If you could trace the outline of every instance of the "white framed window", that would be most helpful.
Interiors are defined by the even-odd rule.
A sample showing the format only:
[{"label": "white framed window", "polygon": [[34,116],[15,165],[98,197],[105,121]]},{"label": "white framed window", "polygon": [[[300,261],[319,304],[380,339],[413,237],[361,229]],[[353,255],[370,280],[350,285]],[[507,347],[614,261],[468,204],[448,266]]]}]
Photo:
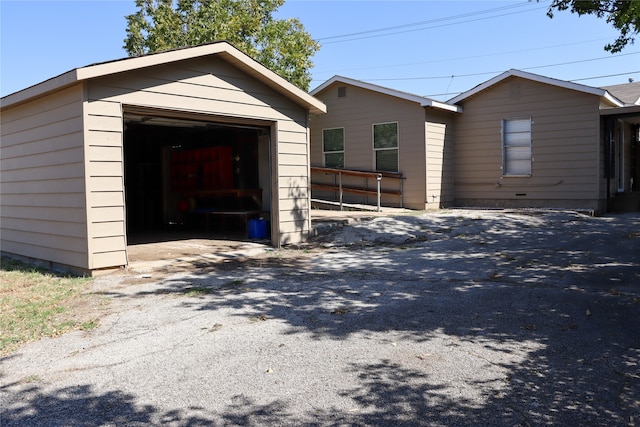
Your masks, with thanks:
[{"label": "white framed window", "polygon": [[398,122],[391,122],[387,123],[373,124],[373,146],[374,152],[375,170],[393,172],[398,172],[399,168],[398,159],[399,159],[398,140]]},{"label": "white framed window", "polygon": [[330,168],[344,168],[344,128],[332,128],[330,129],[323,129],[323,150],[324,166]]},{"label": "white framed window", "polygon": [[508,119],[502,121],[502,154],[503,158],[502,167],[502,172],[503,176],[530,176],[532,171],[532,159],[531,128],[532,120],[530,117],[523,119]]}]

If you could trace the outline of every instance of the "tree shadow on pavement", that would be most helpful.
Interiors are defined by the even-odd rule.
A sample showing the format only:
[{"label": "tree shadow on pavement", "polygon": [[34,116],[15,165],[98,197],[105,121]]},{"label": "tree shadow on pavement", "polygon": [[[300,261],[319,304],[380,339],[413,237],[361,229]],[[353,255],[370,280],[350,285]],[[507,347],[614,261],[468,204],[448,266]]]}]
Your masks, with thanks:
[{"label": "tree shadow on pavement", "polygon": [[137,396],[119,391],[113,391],[102,393],[96,392],[91,385],[82,385],[54,390],[46,390],[34,383],[12,394],[6,393],[8,387],[4,387],[6,395],[3,402],[3,410],[0,416],[0,423],[3,427],[24,426],[96,426],[100,425],[129,426],[144,426],[155,425],[189,427],[234,426],[254,426],[277,425],[287,419],[286,406],[277,402],[264,405],[257,404],[242,396],[236,396],[223,412],[216,414],[199,407],[192,407],[169,410],[164,412],[151,405],[139,405]]},{"label": "tree shadow on pavement", "polygon": [[[397,218],[362,232],[352,230],[356,238],[342,242],[349,248],[301,251],[298,256],[237,261],[224,267],[194,264],[193,273],[168,278],[152,288],[132,294],[135,299],[168,293],[184,296],[177,303],[186,310],[205,311],[225,310],[240,319],[259,316],[286,324],[286,334],[305,334],[316,341],[328,344],[371,335],[392,337],[404,351],[376,360],[373,347],[370,360],[354,361],[341,369],[353,380],[340,387],[339,395],[354,402],[354,411],[323,407],[301,415],[277,399],[265,406],[240,396],[219,414],[197,415],[179,411],[162,413],[151,407],[137,408],[134,396],[116,392],[92,397],[89,387],[40,393],[34,388],[22,411],[8,413],[8,425],[19,425],[35,413],[48,420],[51,406],[78,413],[83,404],[89,405],[89,419],[118,423],[119,418],[99,418],[98,412],[109,414],[110,408],[119,408],[131,426],[164,419],[168,425],[274,425],[318,426],[331,425],[379,426],[448,425],[634,425],[640,418],[640,313],[638,243],[639,217],[589,218],[571,215],[553,219],[532,215],[484,219],[450,216],[432,222],[416,217]],[[396,239],[396,229],[403,229],[404,237]],[[86,425],[83,414],[75,425]]]},{"label": "tree shadow on pavement", "polygon": [[[495,393],[495,387],[478,388],[481,397],[475,402],[429,399],[429,393],[446,383],[431,378],[409,390],[408,382],[392,379],[403,371],[400,364],[356,366],[363,384],[350,393],[364,407],[375,408],[363,424],[397,424],[399,411],[392,405],[408,406],[408,425],[428,412],[435,421],[451,425],[479,425],[476,420],[500,419],[486,424],[509,425],[514,421],[532,425],[561,424],[632,425],[640,416],[640,299],[637,292],[640,279],[638,216],[601,217],[563,216],[560,222],[533,215],[492,220],[451,218],[426,228],[419,218],[407,218],[403,228],[418,230],[398,246],[376,246],[381,234],[375,234],[358,247],[314,257],[311,264],[289,265],[285,272],[243,268],[243,277],[246,292],[229,293],[189,304],[199,310],[216,310],[222,306],[286,321],[291,326],[290,333],[310,332],[318,339],[347,339],[351,334],[386,332],[400,333],[407,340],[426,343],[441,335],[472,344],[470,348],[492,349],[496,352],[518,353],[514,346],[534,344],[519,362],[498,362],[504,370],[502,391]],[[424,371],[418,369],[405,379],[419,377]]]},{"label": "tree shadow on pavement", "polygon": [[108,422],[117,425],[147,425],[151,423],[156,410],[150,406],[138,407],[135,396],[117,391],[108,392],[100,395],[95,394],[90,385],[83,385],[59,389],[52,392],[43,392],[38,385],[33,384],[14,393],[8,393],[7,386],[3,387],[3,409],[0,419],[2,426],[88,426],[103,425]]}]

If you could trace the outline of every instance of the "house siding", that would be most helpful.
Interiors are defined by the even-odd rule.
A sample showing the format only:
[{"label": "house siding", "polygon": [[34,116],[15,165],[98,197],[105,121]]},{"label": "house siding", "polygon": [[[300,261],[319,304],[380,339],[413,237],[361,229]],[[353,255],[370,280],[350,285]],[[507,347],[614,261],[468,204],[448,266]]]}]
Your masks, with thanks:
[{"label": "house siding", "polygon": [[91,256],[88,269],[99,269],[127,264],[126,243],[123,147],[122,107],[120,103],[96,100],[84,103],[85,121],[85,139],[87,188],[88,243]]},{"label": "house siding", "polygon": [[82,83],[26,103],[3,109],[1,117],[1,147],[2,151],[0,189],[2,195],[0,251],[7,253],[35,260],[47,260],[50,267],[71,266],[86,268],[88,264],[87,232],[83,138]]},{"label": "house siding", "polygon": [[453,205],[455,195],[454,191],[453,132],[453,115],[427,108],[425,124],[427,157],[426,162],[426,170],[427,174],[426,181],[426,208],[440,208]]},{"label": "house siding", "polygon": [[[403,193],[404,206],[417,209],[425,209],[426,181],[425,163],[426,159],[425,140],[424,109],[419,104],[376,92],[337,82],[316,95],[327,107],[328,114],[313,117],[311,131],[311,166],[324,166],[322,142],[322,130],[329,128],[344,128],[345,144],[345,169],[375,170],[375,162],[373,146],[373,124],[392,122],[398,122],[399,171],[404,174]],[[382,194],[382,204],[389,206],[399,206],[400,200],[398,196]],[[344,200],[359,203],[376,203],[361,196],[345,193]],[[365,178],[343,178],[343,185],[361,186],[365,184]],[[383,178],[382,187],[394,190],[399,189],[399,183],[392,179],[387,181]],[[347,86],[346,96],[338,97],[339,86]],[[322,197],[334,197],[332,193],[318,191],[317,196]],[[329,183],[333,183],[332,178],[326,177],[313,177]],[[370,188],[375,188],[375,182],[369,182]]]},{"label": "house siding", "polygon": [[[464,113],[456,118],[455,179],[456,204],[463,206],[551,207],[583,208],[596,210],[599,206],[600,160],[599,97],[515,77],[512,77],[461,102]],[[526,118],[532,117],[532,174],[527,177],[502,177],[502,149],[501,128],[503,119]]]},{"label": "house siding", "polygon": [[[271,125],[276,130],[272,135],[275,145],[273,170],[277,174],[272,185],[278,196],[272,212],[272,219],[280,231],[273,242],[279,244],[298,242],[307,238],[310,230],[309,208],[307,111],[221,59],[212,57],[195,59],[95,79],[89,82],[87,105],[87,119],[91,121],[93,131],[117,145],[95,146],[89,143],[97,157],[92,159],[96,165],[107,169],[104,174],[96,175],[91,183],[93,197],[90,208],[95,215],[100,208],[118,212],[108,234],[116,230],[124,213],[120,209],[120,199],[123,195],[122,164],[122,120],[118,112],[130,107],[155,108],[194,114],[206,114],[221,120],[235,120],[239,118]],[[121,257],[126,243],[118,236],[98,236],[94,228],[99,222],[94,214],[91,218],[91,234],[95,245],[101,238],[100,251],[107,257]],[[97,190],[98,183],[107,186],[102,190]],[[297,189],[289,187],[293,179]],[[93,248],[97,255],[98,245]]]}]

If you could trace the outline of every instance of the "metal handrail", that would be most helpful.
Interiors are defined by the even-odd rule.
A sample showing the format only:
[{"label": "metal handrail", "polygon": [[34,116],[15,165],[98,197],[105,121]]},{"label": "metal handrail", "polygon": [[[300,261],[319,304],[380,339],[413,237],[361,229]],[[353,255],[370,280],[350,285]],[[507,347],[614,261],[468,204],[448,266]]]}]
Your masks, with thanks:
[{"label": "metal handrail", "polygon": [[400,205],[403,206],[402,185],[403,176],[402,173],[387,172],[381,171],[372,171],[350,170],[333,168],[317,167],[311,167],[311,172],[313,172],[336,175],[338,179],[338,188],[339,194],[340,210],[343,210],[343,197],[344,191],[358,193],[366,190],[343,188],[342,181],[342,176],[356,176],[368,178],[376,178],[377,186],[377,212],[381,211],[381,182],[383,177],[391,178],[400,180]]}]

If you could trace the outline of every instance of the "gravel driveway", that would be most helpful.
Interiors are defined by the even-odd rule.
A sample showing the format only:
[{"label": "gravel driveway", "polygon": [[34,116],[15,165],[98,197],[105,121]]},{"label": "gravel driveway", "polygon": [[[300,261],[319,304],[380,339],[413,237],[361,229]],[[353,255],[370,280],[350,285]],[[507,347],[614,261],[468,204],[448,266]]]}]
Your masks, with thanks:
[{"label": "gravel driveway", "polygon": [[99,328],[35,342],[0,360],[1,426],[42,426],[458,426],[579,425],[640,426],[640,213],[593,218],[572,212],[516,212],[456,210],[415,215],[381,217],[337,229],[304,246],[277,251],[253,245],[249,255],[215,261],[205,256],[168,265],[147,277],[132,273],[97,278],[92,290],[103,296],[111,313],[101,319]]}]

